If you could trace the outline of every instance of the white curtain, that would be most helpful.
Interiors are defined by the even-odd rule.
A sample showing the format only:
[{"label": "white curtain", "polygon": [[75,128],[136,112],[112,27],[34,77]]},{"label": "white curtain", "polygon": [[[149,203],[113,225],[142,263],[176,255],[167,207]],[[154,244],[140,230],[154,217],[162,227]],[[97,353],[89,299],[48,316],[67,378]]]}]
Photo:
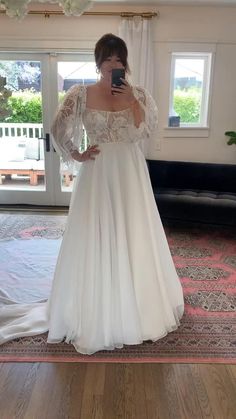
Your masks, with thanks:
[{"label": "white curtain", "polygon": [[153,51],[152,28],[152,23],[151,19],[144,19],[140,17],[135,17],[131,19],[125,18],[121,21],[119,28],[119,36],[126,42],[128,49],[128,60],[131,70],[131,74],[130,78],[132,83],[146,88],[153,96],[154,92],[153,80],[154,82],[154,55]]}]

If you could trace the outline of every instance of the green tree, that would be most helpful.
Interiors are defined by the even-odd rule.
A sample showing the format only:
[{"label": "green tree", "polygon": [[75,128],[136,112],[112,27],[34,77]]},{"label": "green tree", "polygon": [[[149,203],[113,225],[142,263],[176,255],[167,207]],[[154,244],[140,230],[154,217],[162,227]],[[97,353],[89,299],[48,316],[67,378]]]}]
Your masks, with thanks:
[{"label": "green tree", "polygon": [[176,113],[180,116],[180,121],[183,123],[195,123],[199,122],[200,117],[201,95],[201,90],[196,88],[190,88],[192,89],[184,90],[176,89],[174,92],[174,109]]},{"label": "green tree", "polygon": [[7,87],[16,92],[19,88],[19,81],[27,82],[29,85],[37,81],[38,77],[40,77],[40,65],[38,62],[22,61],[0,61],[0,76],[6,77],[7,81],[6,83]]},{"label": "green tree", "polygon": [[10,113],[8,104],[9,98],[12,94],[12,92],[5,87],[6,85],[6,78],[0,76],[0,121],[5,119],[9,114]]},{"label": "green tree", "polygon": [[13,123],[42,123],[42,108],[41,93],[36,93],[30,90],[26,91],[20,92],[14,92],[8,100],[8,108],[10,111],[10,116],[6,117],[4,122]]}]

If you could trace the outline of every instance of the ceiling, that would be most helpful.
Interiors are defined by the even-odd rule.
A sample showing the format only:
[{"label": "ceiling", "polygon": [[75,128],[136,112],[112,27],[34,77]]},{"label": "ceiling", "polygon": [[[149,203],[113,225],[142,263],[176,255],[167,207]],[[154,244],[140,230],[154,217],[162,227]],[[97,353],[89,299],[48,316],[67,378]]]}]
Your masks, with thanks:
[{"label": "ceiling", "polygon": [[96,5],[96,3],[111,4],[121,4],[123,3],[124,5],[129,4],[131,5],[138,4],[145,6],[146,5],[177,5],[196,6],[200,5],[203,6],[203,5],[207,6],[211,5],[212,6],[218,6],[222,5],[229,6],[236,6],[236,0],[145,0],[93,0]]}]

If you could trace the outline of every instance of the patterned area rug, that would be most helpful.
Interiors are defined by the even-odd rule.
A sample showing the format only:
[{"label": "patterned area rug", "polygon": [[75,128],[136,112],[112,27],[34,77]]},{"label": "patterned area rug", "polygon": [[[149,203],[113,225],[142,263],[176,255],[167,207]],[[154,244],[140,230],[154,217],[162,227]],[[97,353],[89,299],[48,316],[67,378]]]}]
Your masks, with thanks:
[{"label": "patterned area rug", "polygon": [[[72,346],[65,343],[50,345],[46,343],[47,334],[31,337],[17,339],[0,346],[0,361],[6,361],[103,362],[154,362],[163,363],[167,362],[200,363],[208,362],[217,363],[236,363],[236,234],[230,228],[200,225],[173,225],[169,224],[164,227],[175,264],[183,286],[185,298],[185,314],[178,329],[155,343],[147,342],[140,345],[130,345],[118,350],[110,351],[101,351],[91,356],[84,356],[77,353]],[[66,221],[66,216],[58,215],[12,215],[0,214],[0,246],[5,249],[14,242],[16,249],[21,247],[21,252],[25,252],[26,260],[29,247],[36,247],[37,255],[41,245],[42,254],[44,249],[48,249],[44,263],[39,267],[35,258],[35,270],[33,277],[33,283],[28,280],[27,287],[30,296],[35,295],[35,288],[40,288],[40,296],[47,296],[49,291],[54,267]],[[1,270],[0,286],[8,277],[9,265],[6,261]],[[14,273],[9,280],[12,284],[12,288],[24,288]],[[38,275],[39,268],[43,275]],[[21,298],[18,292],[16,299]],[[30,292],[34,288],[34,293]]]}]

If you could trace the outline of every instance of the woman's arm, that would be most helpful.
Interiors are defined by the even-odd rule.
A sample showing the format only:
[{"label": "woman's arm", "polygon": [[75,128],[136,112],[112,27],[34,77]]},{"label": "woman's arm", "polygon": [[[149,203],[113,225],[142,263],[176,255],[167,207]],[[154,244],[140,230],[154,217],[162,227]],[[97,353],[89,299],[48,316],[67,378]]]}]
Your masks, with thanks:
[{"label": "woman's arm", "polygon": [[147,90],[143,88],[139,87],[135,87],[134,90],[134,94],[139,104],[139,105],[143,112],[143,118],[142,120],[143,124],[142,124],[146,132],[146,135],[150,136],[156,132],[158,124],[158,111],[157,106],[153,98]]},{"label": "woman's arm", "polygon": [[149,157],[149,151],[151,143],[156,141],[157,135],[158,117],[158,113],[157,106],[154,100],[150,94],[147,90],[141,87],[134,87],[133,90],[134,95],[138,102],[142,112],[142,117],[139,126],[135,125],[133,127],[133,133],[132,135],[136,136],[140,139],[139,144],[145,157]]},{"label": "woman's arm", "polygon": [[[85,152],[80,153],[78,147],[81,139],[75,139],[76,135],[82,137],[82,122],[79,110],[83,92],[82,90],[82,86],[75,85],[69,89],[54,119],[51,130],[53,135],[53,144],[57,152],[62,156],[63,160],[68,162],[75,160],[81,162],[95,158],[95,155],[99,153],[97,145],[89,146]],[[79,129],[76,130],[76,124]]]},{"label": "woman's arm", "polygon": [[132,86],[130,85],[126,79],[121,78],[121,79],[123,83],[121,86],[117,87],[113,86],[113,94],[118,94],[116,95],[122,94],[124,98],[128,102],[133,113],[134,119],[134,124],[136,128],[139,128],[140,124],[144,121],[145,117],[145,113],[136,97],[134,95]]},{"label": "woman's arm", "polygon": [[130,106],[132,110],[134,118],[134,123],[137,129],[138,127],[139,129],[140,123],[144,121],[145,117],[144,111],[141,107],[140,104],[136,98],[134,96],[134,100],[131,102]]},{"label": "woman's arm", "polygon": [[77,111],[77,107],[79,104],[79,100],[80,86],[74,84],[68,91],[54,118],[53,123],[51,129],[53,136],[53,144],[56,150],[62,157],[64,161],[69,161],[73,160],[72,153],[75,151],[79,152],[77,146],[73,141],[75,134],[75,130]]}]

